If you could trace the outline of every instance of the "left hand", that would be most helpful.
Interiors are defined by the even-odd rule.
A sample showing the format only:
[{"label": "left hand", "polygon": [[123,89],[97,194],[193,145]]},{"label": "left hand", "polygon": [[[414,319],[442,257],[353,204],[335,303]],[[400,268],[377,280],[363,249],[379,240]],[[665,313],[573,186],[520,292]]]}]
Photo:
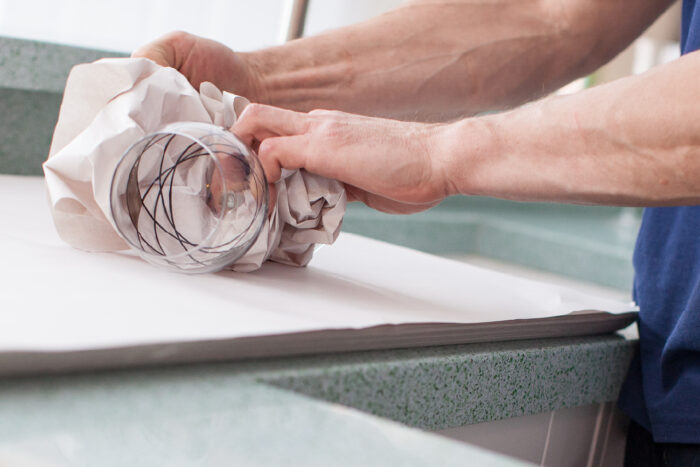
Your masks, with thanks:
[{"label": "left hand", "polygon": [[263,77],[251,59],[250,54],[235,52],[218,42],[180,31],[176,31],[168,34],[150,43],[141,46],[132,53],[132,57],[138,57],[147,58],[162,66],[174,68],[184,75],[197,90],[203,81],[211,82],[222,90],[245,96],[252,101],[257,102],[265,99],[266,92],[263,85]]},{"label": "left hand", "polygon": [[449,193],[449,185],[443,160],[438,149],[442,125],[432,125],[366,117],[334,111],[317,110],[306,114],[258,104],[250,104],[231,130],[247,143],[258,149],[258,154],[269,182],[273,183],[279,180],[282,168],[301,169],[344,182],[349,200],[361,201],[373,208],[384,212],[405,214],[422,211],[439,204]]}]

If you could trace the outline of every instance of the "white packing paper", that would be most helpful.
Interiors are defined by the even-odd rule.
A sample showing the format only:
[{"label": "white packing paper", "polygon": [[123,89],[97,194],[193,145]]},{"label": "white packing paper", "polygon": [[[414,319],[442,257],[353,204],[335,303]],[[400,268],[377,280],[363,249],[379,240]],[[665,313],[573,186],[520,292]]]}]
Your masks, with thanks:
[{"label": "white packing paper", "polygon": [[[630,302],[603,297],[555,285],[506,274],[342,232],[333,248],[320,248],[308,268],[296,269],[269,262],[257,271],[243,274],[231,271],[199,275],[177,274],[147,265],[131,253],[91,254],[71,248],[59,239],[51,226],[41,178],[0,175],[0,216],[13,221],[0,231],[0,256],[4,261],[0,276],[0,375],[3,371],[3,354],[14,352],[53,352],[123,348],[122,364],[251,356],[243,351],[252,349],[260,356],[426,345],[504,339],[503,328],[509,328],[509,339],[601,333],[588,325],[597,319],[610,320],[637,308]],[[221,340],[227,344],[206,355],[180,343]],[[84,353],[69,361],[64,356],[50,361],[51,365],[78,367],[89,357]],[[131,346],[172,343],[172,346],[137,356]],[[492,328],[477,327],[472,335],[459,335],[459,325],[476,325],[494,322]],[[26,355],[4,363],[20,369],[29,364]],[[361,340],[359,331],[376,328],[371,340]],[[601,310],[609,313],[570,314],[582,310]],[[288,337],[286,342],[266,340],[269,336]],[[247,339],[247,349],[235,346],[238,339]],[[556,321],[540,322],[541,317],[561,319],[561,324]],[[411,326],[426,324],[419,332],[411,332]],[[337,332],[329,338],[323,334],[331,330]]]},{"label": "white packing paper", "polygon": [[[187,121],[210,123],[229,129],[248,103],[245,98],[221,91],[210,83],[203,83],[198,93],[176,69],[160,67],[149,60],[140,58],[127,59],[117,58],[75,66],[69,75],[48,159],[43,165],[53,218],[60,237],[74,247],[89,251],[114,251],[127,249],[128,245],[118,234],[111,216],[109,193],[112,176],[119,160],[129,146],[144,136],[174,122]],[[282,179],[276,184],[276,206],[250,250],[231,267],[239,272],[257,270],[266,259],[299,267],[310,262],[315,244],[331,244],[337,238],[345,210],[346,196],[342,183],[302,171],[284,171]]]}]

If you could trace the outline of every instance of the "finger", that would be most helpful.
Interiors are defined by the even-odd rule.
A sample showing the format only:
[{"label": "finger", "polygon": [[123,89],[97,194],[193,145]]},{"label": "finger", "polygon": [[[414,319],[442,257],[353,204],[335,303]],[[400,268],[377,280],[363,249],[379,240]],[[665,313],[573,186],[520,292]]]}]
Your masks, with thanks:
[{"label": "finger", "polygon": [[[309,147],[306,136],[286,136],[282,137],[273,137],[263,140],[259,149],[258,155],[269,183],[276,183],[281,177],[281,170],[282,168],[291,170],[305,168],[306,163],[305,156],[309,151]],[[324,175],[322,172],[318,175]]]},{"label": "finger", "polygon": [[252,145],[255,140],[262,141],[268,138],[276,136],[287,136],[298,135],[306,132],[308,125],[308,116],[302,113],[260,104],[249,104],[231,129],[236,135],[248,145]]},{"label": "finger", "polygon": [[355,195],[354,190],[351,190],[351,188],[355,188],[350,185],[344,184],[344,187],[346,191],[346,199],[348,203],[355,202],[361,202],[361,200]]},{"label": "finger", "polygon": [[361,202],[372,208],[382,212],[393,214],[409,214],[423,211],[432,208],[440,202],[418,203],[408,203],[398,201],[368,192],[351,185],[345,184],[346,194],[348,202],[357,201]]}]

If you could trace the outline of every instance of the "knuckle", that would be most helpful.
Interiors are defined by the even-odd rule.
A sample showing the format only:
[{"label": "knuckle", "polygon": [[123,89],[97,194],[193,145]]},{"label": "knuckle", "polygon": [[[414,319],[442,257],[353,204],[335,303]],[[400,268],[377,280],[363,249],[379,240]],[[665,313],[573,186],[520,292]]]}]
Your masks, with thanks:
[{"label": "knuckle", "polygon": [[189,40],[190,34],[184,31],[179,30],[175,30],[167,33],[159,38],[154,42],[161,44],[167,44],[174,45],[181,44]]},{"label": "knuckle", "polygon": [[175,30],[166,34],[163,38],[164,40],[173,41],[177,41],[189,39],[189,38],[193,36],[189,33],[185,31],[181,30]]},{"label": "knuckle", "polygon": [[314,109],[308,114],[319,117],[332,118],[336,119],[341,117],[346,114],[343,112],[335,110],[318,109]]},{"label": "knuckle", "polygon": [[273,138],[269,138],[262,141],[258,149],[258,155],[264,158],[272,156],[277,147],[276,143]]},{"label": "knuckle", "polygon": [[324,119],[324,120],[317,122],[314,129],[314,133],[318,136],[323,137],[334,137],[338,136],[343,133],[343,125],[339,121],[330,119]]},{"label": "knuckle", "polygon": [[309,112],[310,115],[318,116],[322,116],[332,112],[332,111],[327,110],[323,109],[314,109]]},{"label": "knuckle", "polygon": [[345,117],[347,114],[339,111],[323,110],[314,110],[314,118],[309,119],[309,132],[313,134],[313,136],[324,138],[328,137],[335,138],[341,136],[346,133],[347,127],[347,121]]},{"label": "knuckle", "polygon": [[250,103],[245,109],[245,111],[242,116],[249,118],[253,118],[254,119],[260,116],[264,110],[264,105],[256,103]]}]

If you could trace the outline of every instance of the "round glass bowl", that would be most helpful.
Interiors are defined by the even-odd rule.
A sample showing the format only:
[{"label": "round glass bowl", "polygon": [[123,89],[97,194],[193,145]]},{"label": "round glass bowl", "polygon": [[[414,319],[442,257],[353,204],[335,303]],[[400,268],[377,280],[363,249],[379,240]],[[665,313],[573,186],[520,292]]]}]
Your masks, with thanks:
[{"label": "round glass bowl", "polygon": [[268,185],[261,165],[255,153],[231,133],[214,125],[195,122],[179,122],[147,135],[132,145],[121,158],[115,169],[110,188],[110,201],[112,217],[120,235],[146,260],[154,264],[183,272],[200,273],[217,271],[233,263],[247,252],[258,237],[267,216],[269,200]]}]

